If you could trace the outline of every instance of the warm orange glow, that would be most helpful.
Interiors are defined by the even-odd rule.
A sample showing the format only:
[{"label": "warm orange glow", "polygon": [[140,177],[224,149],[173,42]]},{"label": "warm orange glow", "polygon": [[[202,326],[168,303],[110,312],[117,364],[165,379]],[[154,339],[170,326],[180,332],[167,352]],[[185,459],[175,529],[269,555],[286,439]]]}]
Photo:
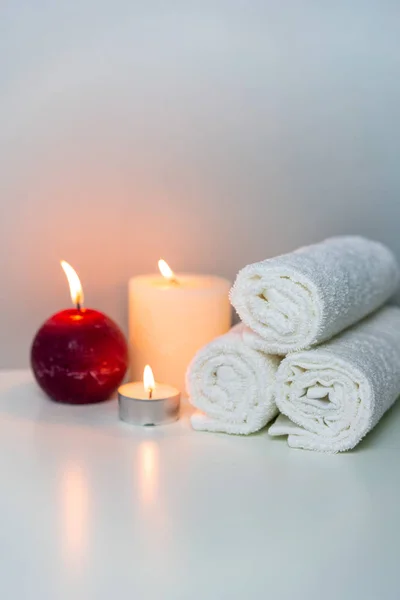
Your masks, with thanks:
[{"label": "warm orange glow", "polygon": [[145,390],[149,393],[150,397],[155,388],[155,382],[153,373],[151,367],[147,364],[144,369],[143,380]]},{"label": "warm orange glow", "polygon": [[167,280],[171,281],[176,280],[175,275],[174,273],[165,260],[161,259],[158,262],[158,266],[161,273]]},{"label": "warm orange glow", "polygon": [[62,260],[61,265],[67,277],[70,289],[71,298],[73,303],[80,307],[83,303],[84,299],[83,291],[80,280],[76,272],[68,262]]},{"label": "warm orange glow", "polygon": [[89,486],[86,473],[84,469],[81,465],[71,461],[67,463],[63,469],[61,483],[61,496],[62,508],[60,516],[60,520],[62,527],[62,537],[61,541],[66,560],[70,568],[80,569],[84,564],[88,548],[90,510],[89,501]]},{"label": "warm orange glow", "polygon": [[159,454],[158,445],[153,441],[148,440],[140,443],[138,451],[139,470],[138,468],[140,486],[142,495],[143,504],[149,504],[155,501],[157,497],[157,489],[159,477]]}]

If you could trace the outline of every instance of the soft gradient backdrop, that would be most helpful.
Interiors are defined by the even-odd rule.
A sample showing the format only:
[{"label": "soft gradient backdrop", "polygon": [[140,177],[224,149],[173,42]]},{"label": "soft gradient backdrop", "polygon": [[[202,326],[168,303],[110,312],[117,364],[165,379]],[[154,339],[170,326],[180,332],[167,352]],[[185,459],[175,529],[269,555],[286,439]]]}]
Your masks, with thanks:
[{"label": "soft gradient backdrop", "polygon": [[154,271],[161,255],[176,269],[221,274],[232,278],[240,266],[334,234],[356,232],[387,242],[400,255],[400,102],[399,3],[395,1],[341,0],[334,2],[265,0],[185,1],[83,0],[45,1],[5,0],[0,7],[0,279],[0,368],[28,364],[29,344],[36,329],[48,315],[70,304],[66,281],[57,261],[63,257],[77,269],[84,285],[87,305],[106,311],[126,328],[127,279],[133,274]]}]

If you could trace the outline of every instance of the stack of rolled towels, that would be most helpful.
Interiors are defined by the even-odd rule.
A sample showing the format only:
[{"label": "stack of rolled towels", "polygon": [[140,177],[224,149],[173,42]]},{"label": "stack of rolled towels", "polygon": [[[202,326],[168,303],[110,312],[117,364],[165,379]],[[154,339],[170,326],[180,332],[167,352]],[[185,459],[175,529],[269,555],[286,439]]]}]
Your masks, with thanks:
[{"label": "stack of rolled towels", "polygon": [[229,297],[242,322],[229,332],[213,341],[197,353],[188,369],[187,388],[191,402],[198,411],[191,416],[192,427],[197,430],[241,434],[250,434],[260,430],[278,416],[267,432],[273,436],[287,436],[289,446],[332,453],[353,449],[374,426],[400,395],[400,307],[386,305],[400,284],[400,269],[392,252],[381,243],[354,236],[330,238],[321,243],[301,248],[295,252],[246,266],[238,274]]}]

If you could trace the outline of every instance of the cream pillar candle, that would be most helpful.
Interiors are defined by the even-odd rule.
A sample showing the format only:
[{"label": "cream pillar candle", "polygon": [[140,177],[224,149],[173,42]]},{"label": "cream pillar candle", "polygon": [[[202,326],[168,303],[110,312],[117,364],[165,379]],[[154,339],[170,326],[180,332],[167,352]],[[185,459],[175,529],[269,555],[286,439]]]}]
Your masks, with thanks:
[{"label": "cream pillar candle", "polygon": [[203,346],[216,337],[228,331],[231,323],[231,310],[228,295],[231,284],[228,280],[213,276],[182,274],[174,274],[164,262],[160,261],[159,265],[164,275],[147,275],[132,277],[129,283],[129,330],[131,359],[131,379],[139,380],[145,365],[150,362],[159,380],[173,385],[183,392],[185,388],[184,382],[186,369],[194,354]]}]

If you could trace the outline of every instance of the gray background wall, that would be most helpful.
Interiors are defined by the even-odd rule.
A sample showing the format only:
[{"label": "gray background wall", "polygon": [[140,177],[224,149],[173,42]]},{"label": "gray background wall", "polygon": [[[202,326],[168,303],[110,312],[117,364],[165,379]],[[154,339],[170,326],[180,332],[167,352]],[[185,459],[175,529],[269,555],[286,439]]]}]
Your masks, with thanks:
[{"label": "gray background wall", "polygon": [[88,306],[102,309],[126,327],[126,282],[132,274],[154,271],[161,255],[177,270],[193,270],[233,276],[240,266],[333,234],[357,232],[385,241],[400,254],[400,176],[399,167],[400,101],[399,4],[395,1],[265,1],[139,2],[132,0],[71,0],[67,2],[8,0],[0,5],[0,324],[0,367],[27,365],[30,340],[44,318],[70,304],[66,281],[57,261],[64,257],[77,269],[83,282]]}]

